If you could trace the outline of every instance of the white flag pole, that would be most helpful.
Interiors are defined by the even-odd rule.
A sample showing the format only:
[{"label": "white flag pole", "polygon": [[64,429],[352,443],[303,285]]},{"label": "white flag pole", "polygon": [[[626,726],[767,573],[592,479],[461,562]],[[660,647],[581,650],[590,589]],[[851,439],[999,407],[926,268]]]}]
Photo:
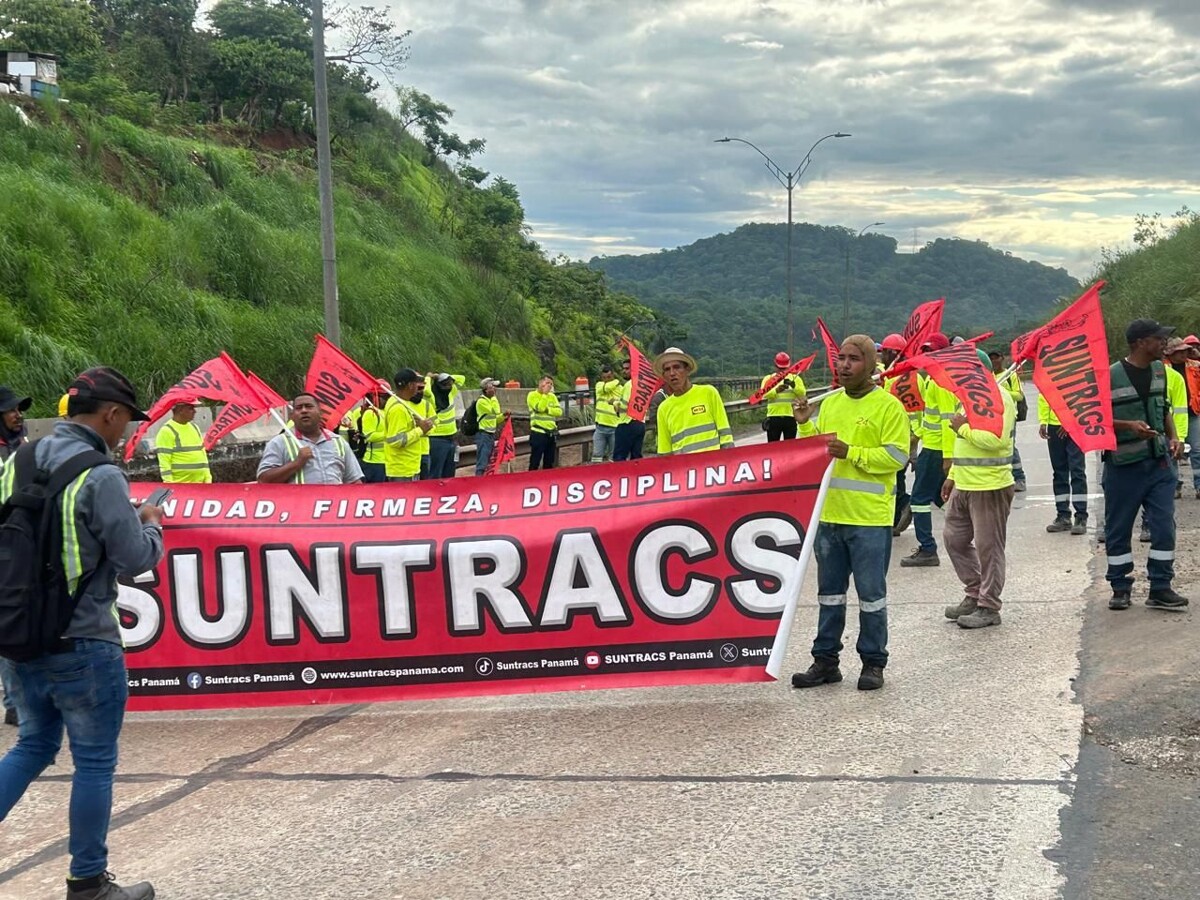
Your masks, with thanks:
[{"label": "white flag pole", "polygon": [[834,461],[831,459],[823,475],[797,563],[797,577],[792,581],[797,586],[795,591],[788,599],[784,609],[766,667],[767,674],[778,681],[780,673],[806,572],[813,553],[818,525],[830,484]]}]

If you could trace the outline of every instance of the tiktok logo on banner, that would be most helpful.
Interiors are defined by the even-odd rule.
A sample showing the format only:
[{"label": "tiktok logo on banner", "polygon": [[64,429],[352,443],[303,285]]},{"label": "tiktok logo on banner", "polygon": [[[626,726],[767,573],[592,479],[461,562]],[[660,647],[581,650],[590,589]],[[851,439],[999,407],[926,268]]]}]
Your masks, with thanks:
[{"label": "tiktok logo on banner", "polygon": [[193,672],[188,675],[186,681],[188,686],[193,690],[198,690],[202,684],[202,678],[199,673]]},{"label": "tiktok logo on banner", "polygon": [[491,659],[484,657],[477,660],[475,667],[477,673],[481,676],[489,676],[495,669],[495,665]]}]

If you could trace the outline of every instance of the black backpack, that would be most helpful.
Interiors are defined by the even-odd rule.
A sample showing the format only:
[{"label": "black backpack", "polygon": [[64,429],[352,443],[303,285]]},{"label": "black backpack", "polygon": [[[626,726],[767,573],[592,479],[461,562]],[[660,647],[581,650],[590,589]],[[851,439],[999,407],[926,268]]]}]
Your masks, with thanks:
[{"label": "black backpack", "polygon": [[478,397],[466,410],[460,424],[460,428],[461,432],[464,436],[471,437],[477,434],[479,430],[478,406]]},{"label": "black backpack", "polygon": [[82,579],[73,595],[68,591],[66,574],[62,562],[62,524],[54,500],[80,475],[97,466],[114,464],[109,456],[94,450],[80,452],[49,473],[37,469],[34,456],[37,440],[21,447],[7,462],[13,468],[13,493],[0,508],[0,656],[19,662],[28,661],[64,648],[63,633],[68,627],[78,600],[90,582],[90,577]]}]

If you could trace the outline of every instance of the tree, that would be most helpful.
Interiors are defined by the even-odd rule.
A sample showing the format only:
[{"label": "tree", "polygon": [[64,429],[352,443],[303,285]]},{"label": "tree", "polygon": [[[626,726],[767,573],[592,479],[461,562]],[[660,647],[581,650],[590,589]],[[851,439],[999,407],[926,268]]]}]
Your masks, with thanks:
[{"label": "tree", "polygon": [[326,56],[329,63],[341,62],[353,66],[375,69],[388,78],[394,78],[409,60],[410,50],[405,42],[412,31],[397,32],[390,20],[390,8],[367,6],[352,8],[338,6],[333,9],[330,27],[337,30],[334,40],[340,48],[338,53]]},{"label": "tree", "polygon": [[100,33],[93,23],[90,4],[76,0],[4,0],[0,5],[0,34],[7,34],[6,45],[9,49],[55,54],[66,66],[76,55],[85,55],[99,49],[101,45]]}]

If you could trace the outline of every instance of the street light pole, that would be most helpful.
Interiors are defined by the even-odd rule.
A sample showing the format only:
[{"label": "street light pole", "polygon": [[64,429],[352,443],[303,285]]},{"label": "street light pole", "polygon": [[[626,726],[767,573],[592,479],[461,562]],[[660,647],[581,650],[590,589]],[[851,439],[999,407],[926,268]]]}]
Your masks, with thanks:
[{"label": "street light pole", "polygon": [[[842,340],[848,333],[848,322],[850,299],[850,264],[851,242],[847,240],[845,256],[844,299],[842,325]],[[854,240],[855,244],[860,239],[867,229],[883,225],[883,222],[875,222],[862,228]]]},{"label": "street light pole", "polygon": [[328,96],[324,33],[323,0],[314,0],[312,10],[315,126],[317,143],[321,244],[323,267],[324,329],[325,337],[335,345],[340,345],[340,324],[333,209],[332,175],[328,109]]},{"label": "street light pole", "polygon": [[792,272],[792,244],[793,190],[800,181],[811,162],[813,152],[819,144],[830,138],[844,138],[852,136],[848,133],[836,132],[821,137],[813,144],[795,169],[788,171],[784,170],[756,145],[745,139],[726,136],[713,142],[720,143],[739,142],[751,147],[765,160],[767,169],[786,190],[788,203],[787,220],[786,286],[787,320],[787,351],[790,357],[794,355],[794,326]]}]

